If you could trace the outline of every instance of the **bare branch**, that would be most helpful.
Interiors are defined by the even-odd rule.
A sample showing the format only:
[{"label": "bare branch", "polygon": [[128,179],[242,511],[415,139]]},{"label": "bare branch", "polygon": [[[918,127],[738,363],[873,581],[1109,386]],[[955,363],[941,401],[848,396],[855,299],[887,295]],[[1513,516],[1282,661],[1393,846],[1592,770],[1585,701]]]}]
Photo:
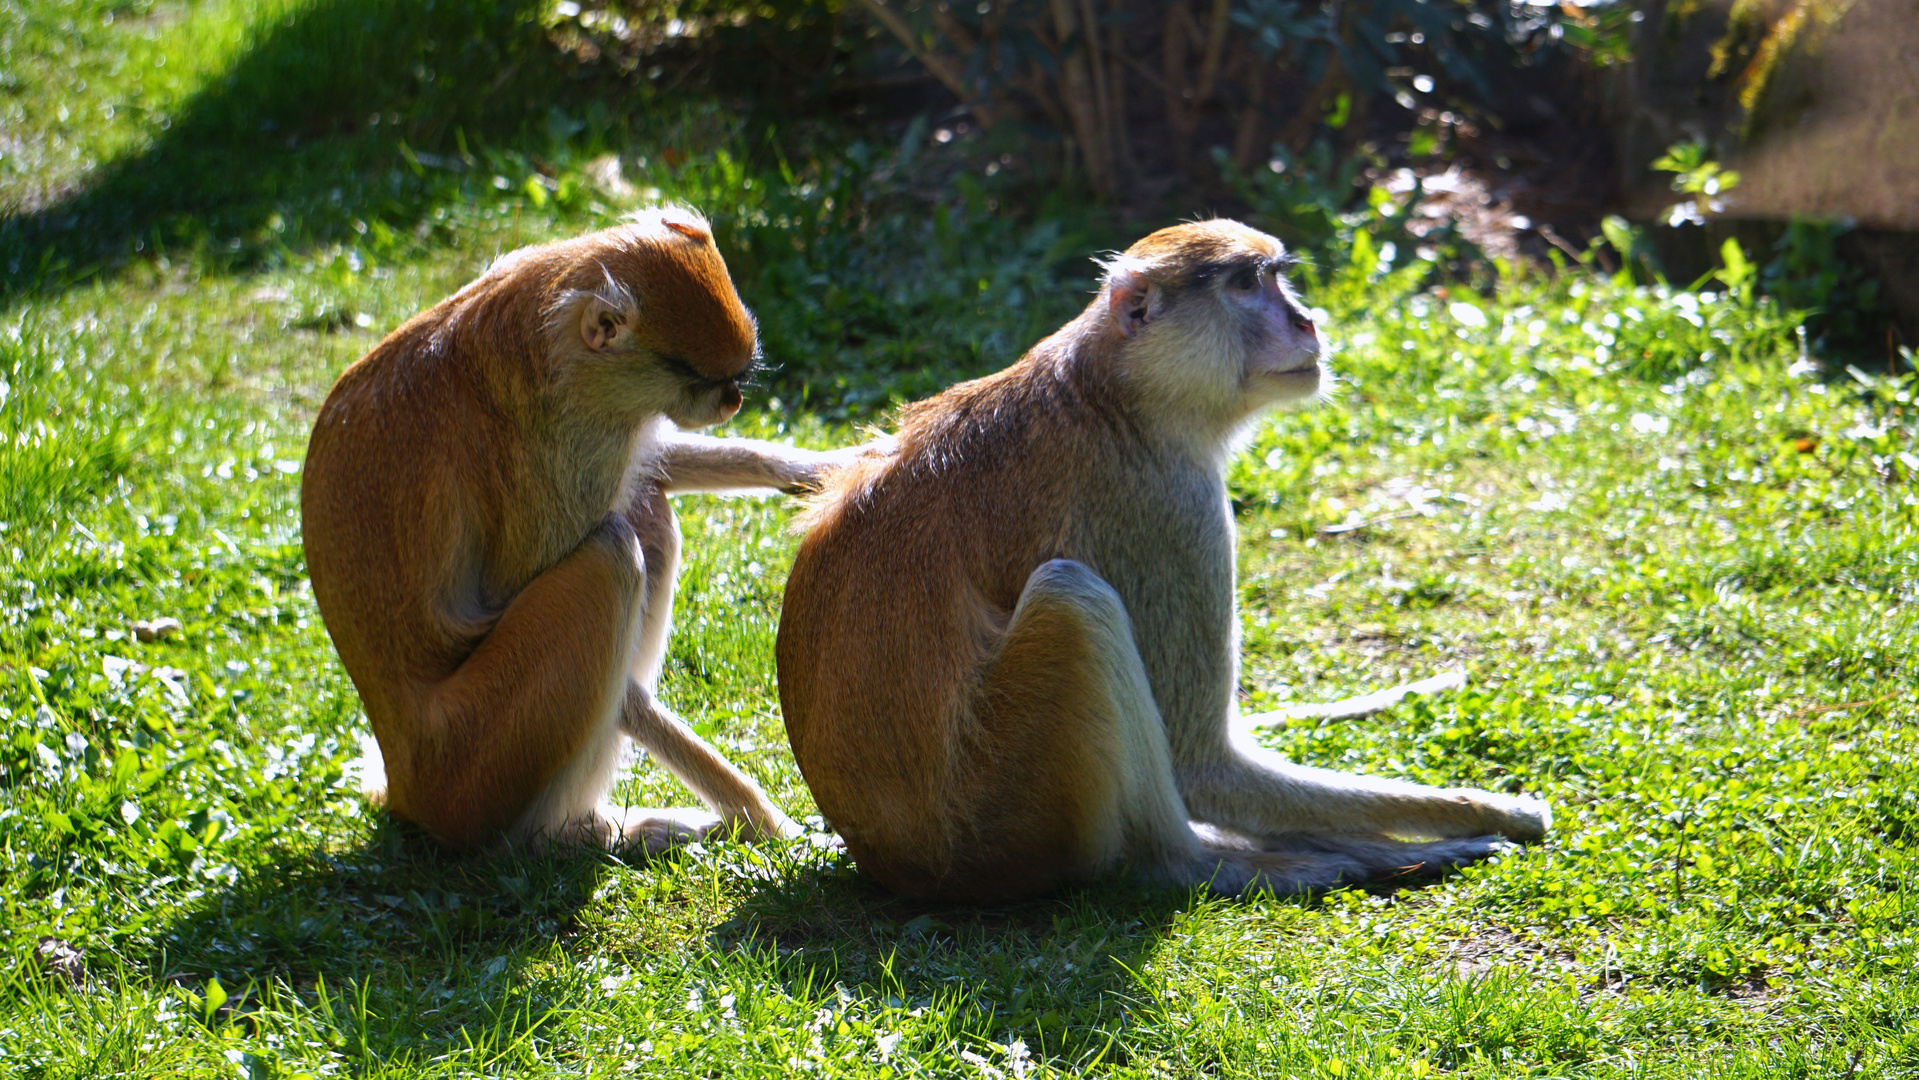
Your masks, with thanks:
[{"label": "bare branch", "polygon": [[957,67],[945,59],[936,55],[919,41],[908,24],[895,12],[879,0],[859,0],[860,4],[907,48],[918,61],[969,108],[982,127],[990,127],[992,119],[990,109],[975,100]]},{"label": "bare branch", "polygon": [[1215,90],[1224,52],[1229,21],[1230,0],[1214,0],[1207,36],[1204,60],[1195,99],[1203,102],[1210,98]]}]

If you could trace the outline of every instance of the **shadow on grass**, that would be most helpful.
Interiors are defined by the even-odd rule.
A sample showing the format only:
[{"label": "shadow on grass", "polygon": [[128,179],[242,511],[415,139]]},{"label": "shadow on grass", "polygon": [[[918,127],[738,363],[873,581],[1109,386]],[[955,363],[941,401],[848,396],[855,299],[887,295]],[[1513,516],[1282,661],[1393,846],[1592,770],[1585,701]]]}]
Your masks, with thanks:
[{"label": "shadow on grass", "polygon": [[[952,1012],[968,1032],[1004,1044],[1020,1039],[1036,1057],[1070,1062],[1075,1069],[1126,1064],[1127,1032],[1142,1022],[1155,1023],[1164,1006],[1146,969],[1195,914],[1207,906],[1250,904],[1307,910],[1321,904],[1317,895],[1236,899],[1211,898],[1197,891],[1108,882],[1076,888],[1046,898],[985,908],[924,903],[893,896],[841,857],[760,884],[708,938],[715,951],[774,953],[776,969],[789,993],[797,997],[831,996],[836,983],[854,994],[905,1008]],[[1410,877],[1363,886],[1368,893],[1386,895],[1443,884],[1444,878]],[[1294,922],[1283,919],[1269,925],[1270,932],[1284,934]]]},{"label": "shadow on grass", "polygon": [[1004,1043],[1021,1038],[1036,1056],[1071,1061],[1080,1067],[1117,1064],[1124,1051],[1120,1036],[1151,993],[1138,975],[1198,900],[1190,891],[1157,889],[1114,883],[1078,888],[1037,900],[984,907],[935,904],[898,898],[852,867],[843,856],[810,872],[796,873],[758,887],[708,939],[715,950],[776,953],[779,977],[793,996],[830,996],[836,983],[854,994],[900,1008],[952,1012],[967,1031]]},{"label": "shadow on grass", "polygon": [[[491,179],[466,174],[475,154],[487,149],[532,153],[561,141],[605,140],[651,93],[602,66],[584,66],[548,41],[539,0],[447,0],[401,4],[380,0],[314,0],[279,22],[256,28],[254,43],[231,68],[187,103],[147,151],[103,165],[89,185],[45,206],[0,219],[0,305],[117,271],[133,258],[189,255],[220,271],[271,264],[281,253],[352,235],[374,220],[398,231],[426,221],[435,206],[461,197],[463,186]],[[410,163],[401,150],[402,142],[417,155]]]},{"label": "shadow on grass", "polygon": [[[331,1013],[329,1025],[369,1062],[423,1061],[470,1048],[474,1031],[509,1045],[578,1007],[578,987],[528,968],[551,962],[556,942],[620,957],[627,947],[597,938],[599,892],[617,867],[609,856],[450,855],[412,828],[385,819],[357,852],[282,855],[207,898],[161,933],[144,963],[152,976],[202,995],[214,977],[230,995],[225,1016],[244,1024],[254,1008],[273,1009],[278,986]],[[799,1002],[829,1000],[842,991],[886,1007],[953,1017],[955,1033],[1005,1044],[1021,1039],[1036,1056],[1079,1066],[1123,1064],[1132,1031],[1165,1011],[1146,969],[1189,920],[1207,906],[1242,902],[1107,882],[1032,901],[983,908],[928,904],[895,897],[856,870],[845,856],[799,855],[771,876],[756,847],[726,844],[697,855],[684,849],[649,859],[670,878],[678,867],[745,886],[704,939],[712,954],[747,959]],[[1246,902],[1299,909],[1317,906],[1313,897],[1267,898]],[[1368,888],[1379,893],[1429,884],[1423,880]],[[1282,934],[1295,922],[1281,918],[1267,929]],[[654,953],[646,948],[628,960],[651,964]]]},{"label": "shadow on grass", "polygon": [[578,921],[611,868],[605,859],[588,856],[531,858],[508,852],[463,856],[446,852],[417,830],[385,819],[366,848],[352,852],[281,856],[211,896],[160,934],[146,963],[153,976],[201,995],[214,977],[231,996],[225,1007],[230,1018],[242,1024],[272,983],[290,987],[310,1001],[349,996],[359,999],[333,1018],[340,1031],[372,1061],[425,1060],[467,1045],[468,1030],[485,1030],[511,1038],[540,1027],[561,1005],[554,987],[517,977],[525,964],[546,955],[553,942],[577,931]]}]

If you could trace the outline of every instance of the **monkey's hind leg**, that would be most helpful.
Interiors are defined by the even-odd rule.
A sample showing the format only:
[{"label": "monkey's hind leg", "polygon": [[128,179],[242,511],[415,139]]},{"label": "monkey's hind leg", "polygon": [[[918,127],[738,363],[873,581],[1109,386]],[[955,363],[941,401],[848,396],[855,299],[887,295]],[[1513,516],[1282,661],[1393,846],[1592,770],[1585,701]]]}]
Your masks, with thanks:
[{"label": "monkey's hind leg", "polygon": [[949,849],[899,852],[890,869],[870,868],[885,882],[906,893],[982,902],[1031,895],[1130,866],[1152,880],[1185,881],[1198,849],[1175,785],[1164,731],[1122,601],[1109,585],[1081,563],[1054,559],[1031,573],[1004,632],[986,663],[973,698],[973,720],[960,735],[963,759],[948,804],[934,807]]},{"label": "monkey's hind leg", "polygon": [[523,588],[456,672],[436,685],[413,726],[422,733],[385,758],[390,800],[396,811],[455,843],[478,844],[505,835],[515,842],[549,843],[590,823],[619,759],[617,716],[633,644],[643,567],[635,535],[626,523],[609,517],[571,553]]},{"label": "monkey's hind leg", "polygon": [[1127,866],[1148,881],[1183,886],[1203,884],[1220,893],[1312,891],[1410,873],[1430,873],[1489,855],[1497,837],[1407,845],[1380,838],[1281,838],[1267,842],[1204,826],[1196,833],[1176,784],[1164,728],[1123,603],[1111,587],[1081,563],[1055,559],[1031,574],[995,656],[984,673],[976,707],[984,759],[997,770],[970,810],[966,831],[980,850],[957,853],[945,881],[932,889],[904,889],[978,901],[1025,895]]}]

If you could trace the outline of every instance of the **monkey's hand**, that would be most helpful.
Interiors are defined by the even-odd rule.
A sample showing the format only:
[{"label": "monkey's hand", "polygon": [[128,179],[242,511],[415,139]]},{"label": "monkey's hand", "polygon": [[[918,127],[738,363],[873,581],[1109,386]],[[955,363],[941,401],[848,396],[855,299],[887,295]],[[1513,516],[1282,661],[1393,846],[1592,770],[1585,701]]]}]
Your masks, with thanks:
[{"label": "monkey's hand", "polygon": [[898,452],[898,440],[890,434],[880,434],[867,442],[831,451],[817,452],[806,475],[797,479],[795,483],[782,488],[783,493],[795,495],[809,494],[818,491],[827,475],[864,462],[891,457]]}]

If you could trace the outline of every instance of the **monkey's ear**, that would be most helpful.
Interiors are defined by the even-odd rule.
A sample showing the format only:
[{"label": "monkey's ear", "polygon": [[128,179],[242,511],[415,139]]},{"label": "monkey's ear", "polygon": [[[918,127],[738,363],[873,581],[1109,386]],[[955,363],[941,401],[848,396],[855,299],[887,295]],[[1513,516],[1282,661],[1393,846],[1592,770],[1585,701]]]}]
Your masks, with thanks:
[{"label": "monkey's ear", "polygon": [[663,227],[699,242],[711,242],[712,235],[705,218],[689,208],[680,206],[668,206],[661,211],[659,221]]},{"label": "monkey's ear", "polygon": [[1163,290],[1137,271],[1123,268],[1113,270],[1109,277],[1109,310],[1116,325],[1126,337],[1135,337],[1149,323],[1159,317],[1164,307]]},{"label": "monkey's ear", "polygon": [[595,294],[589,297],[582,306],[580,326],[581,340],[588,350],[595,352],[605,352],[624,347],[630,335],[628,314]]}]

